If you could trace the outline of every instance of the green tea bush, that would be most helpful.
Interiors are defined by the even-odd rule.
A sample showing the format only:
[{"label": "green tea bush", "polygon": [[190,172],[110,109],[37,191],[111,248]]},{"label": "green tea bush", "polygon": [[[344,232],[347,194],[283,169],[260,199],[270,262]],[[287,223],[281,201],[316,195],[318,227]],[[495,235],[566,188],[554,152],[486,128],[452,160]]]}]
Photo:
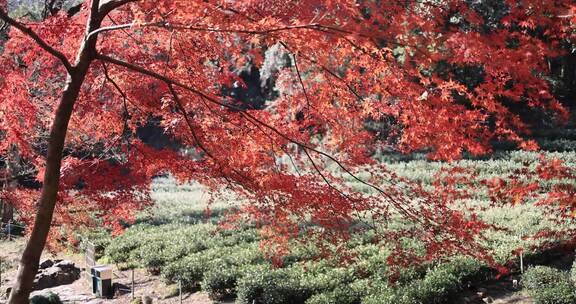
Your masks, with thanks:
[{"label": "green tea bush", "polygon": [[533,297],[536,304],[576,304],[576,288],[570,281],[568,274],[560,270],[554,268],[543,266],[536,266],[528,269],[523,276],[522,279],[523,286],[528,290],[529,294]]},{"label": "green tea bush", "polygon": [[[307,243],[295,242],[290,245],[291,253],[281,258],[283,269],[273,269],[270,261],[260,250],[260,235],[254,227],[246,225],[233,230],[219,230],[211,219],[206,219],[205,207],[194,206],[202,199],[199,195],[194,202],[189,195],[199,192],[196,186],[175,187],[172,181],[166,180],[156,186],[153,194],[162,213],[158,225],[150,225],[146,219],[126,230],[124,234],[110,241],[105,252],[111,262],[142,266],[154,272],[160,271],[164,280],[173,283],[181,281],[186,290],[201,286],[215,299],[231,296],[236,292],[240,303],[303,303],[311,304],[332,303],[412,304],[417,303],[437,303],[450,298],[452,294],[461,290],[467,281],[477,281],[486,279],[490,274],[482,263],[463,258],[436,265],[427,272],[422,268],[403,269],[394,285],[387,281],[393,270],[387,264],[392,250],[384,244],[374,243],[375,237],[369,233],[354,236],[344,247],[352,251],[354,260],[344,268],[333,260],[317,260],[320,251],[313,240]],[[477,207],[483,220],[507,229],[488,231],[480,242],[494,253],[497,262],[505,262],[517,257],[511,252],[518,247],[529,248],[547,240],[526,240],[520,236],[533,234],[544,229],[565,229],[546,219],[541,210],[530,204],[500,206],[493,209],[487,191],[478,191],[462,205]],[[469,167],[477,171],[477,181],[498,177],[507,179],[509,175],[522,169],[526,163],[533,167],[538,164],[539,152],[502,152],[479,159],[463,159],[452,165]],[[428,188],[436,173],[450,164],[426,161],[424,156],[392,161],[387,167],[402,177],[421,182]],[[545,152],[548,158],[561,158],[568,167],[576,165],[576,152],[553,153]],[[393,219],[384,229],[410,229],[410,223]],[[420,244],[407,244],[407,248],[422,252]],[[349,185],[354,186],[357,181],[343,174]],[[525,252],[526,260],[531,252]]]},{"label": "green tea bush", "polygon": [[527,269],[522,277],[522,281],[523,287],[529,290],[537,290],[552,287],[566,280],[566,275],[561,271],[557,269],[545,266],[535,266]]},{"label": "green tea bush", "polygon": [[105,250],[105,255],[109,257],[115,263],[125,263],[130,259],[130,255],[132,251],[139,247],[141,241],[136,238],[131,236],[133,233],[124,232],[126,233],[113,240]]},{"label": "green tea bush", "polygon": [[360,304],[362,296],[358,294],[348,286],[344,286],[342,287],[338,287],[331,291],[317,294],[314,295],[307,300],[306,300],[305,304]]},{"label": "green tea bush", "polygon": [[535,290],[528,291],[533,297],[536,304],[576,304],[576,291],[574,286],[567,281],[563,281],[556,284],[550,287],[542,288]]},{"label": "green tea bush", "polygon": [[238,278],[240,274],[240,270],[236,267],[217,267],[207,270],[204,274],[203,279],[201,285],[203,290],[207,292],[211,299],[218,300],[233,297],[236,293],[236,285]]},{"label": "green tea bush", "polygon": [[375,293],[363,298],[361,302],[363,304],[408,304],[421,303],[418,296],[417,292],[414,286],[409,286],[398,289],[393,289],[389,287],[382,289]]},{"label": "green tea bush", "polygon": [[140,261],[140,264],[148,270],[152,274],[157,276],[160,272],[161,268],[166,262],[166,257],[164,254],[165,244],[161,242],[151,242],[142,246],[135,251],[137,258],[132,258],[133,261]]},{"label": "green tea bush", "polygon": [[325,261],[320,262],[309,262],[299,265],[287,268],[292,276],[298,278],[302,284],[315,293],[330,291],[342,286],[345,286],[356,279],[354,271],[351,267],[336,267]]},{"label": "green tea bush", "polygon": [[206,259],[198,255],[192,255],[168,264],[161,270],[162,277],[165,281],[175,283],[181,282],[183,290],[191,290],[198,287],[203,278],[203,273],[211,267],[211,266]]},{"label": "green tea bush", "polygon": [[79,249],[84,252],[87,250],[88,244],[89,242],[93,244],[96,250],[95,254],[97,259],[101,258],[103,254],[103,249],[107,248],[112,240],[111,233],[108,229],[91,229],[83,231],[77,234],[77,238],[80,240],[79,245]]},{"label": "green tea bush", "polygon": [[245,270],[238,282],[237,289],[238,302],[244,304],[251,304],[254,302],[261,304],[303,304],[312,294],[311,290],[300,283],[298,276],[293,273],[288,269],[272,269],[268,266],[260,266],[250,267]]},{"label": "green tea bush", "polygon": [[433,268],[420,280],[414,275],[411,281],[407,279],[401,284],[397,284],[396,288],[392,288],[384,286],[373,292],[362,300],[362,304],[402,304],[425,303],[429,304],[434,303],[442,303],[448,298],[462,289],[466,281],[471,280],[482,275],[485,268],[482,263],[470,258],[457,258],[451,261],[441,264]]}]

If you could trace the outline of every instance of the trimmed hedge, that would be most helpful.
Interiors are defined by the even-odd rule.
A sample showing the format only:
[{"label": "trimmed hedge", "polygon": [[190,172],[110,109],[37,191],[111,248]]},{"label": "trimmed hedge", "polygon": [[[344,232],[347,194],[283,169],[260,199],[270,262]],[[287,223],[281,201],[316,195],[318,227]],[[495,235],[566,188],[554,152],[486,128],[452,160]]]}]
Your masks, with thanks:
[{"label": "trimmed hedge", "polygon": [[522,278],[522,283],[524,288],[531,290],[535,290],[547,288],[552,287],[564,281],[565,281],[566,274],[561,271],[557,269],[545,266],[535,266],[527,269]]},{"label": "trimmed hedge", "polygon": [[485,267],[479,262],[470,258],[457,258],[455,260],[439,265],[432,269],[421,279],[414,280],[403,286],[401,285],[396,288],[383,288],[378,292],[365,297],[362,302],[364,304],[387,304],[442,303],[451,295],[463,289],[464,285],[467,281],[472,280],[479,276],[483,275]]},{"label": "trimmed hedge", "polygon": [[203,290],[207,292],[211,299],[217,300],[234,297],[236,294],[236,286],[238,278],[240,275],[240,269],[237,267],[216,267],[208,270],[204,272],[204,276],[201,285]]},{"label": "trimmed hedge", "polygon": [[534,299],[536,304],[576,304],[576,295],[575,286],[574,286],[568,282],[564,281],[550,287],[534,290],[530,292]]},{"label": "trimmed hedge", "polygon": [[576,304],[576,287],[571,283],[567,273],[557,269],[545,266],[537,266],[527,269],[522,278],[522,282],[524,287],[534,299],[536,304]]}]

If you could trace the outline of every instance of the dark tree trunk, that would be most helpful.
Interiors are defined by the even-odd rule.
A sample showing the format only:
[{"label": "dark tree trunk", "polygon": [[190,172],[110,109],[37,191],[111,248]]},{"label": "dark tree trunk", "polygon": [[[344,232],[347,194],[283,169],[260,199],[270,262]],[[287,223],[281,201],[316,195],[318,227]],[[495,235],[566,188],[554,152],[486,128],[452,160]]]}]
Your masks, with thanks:
[{"label": "dark tree trunk", "polygon": [[68,80],[55,116],[51,130],[43,185],[33,229],[31,233],[20,261],[16,280],[9,298],[9,304],[24,304],[28,302],[34,279],[38,269],[38,264],[47,239],[50,228],[58,190],[62,155],[68,125],[75,102],[79,94],[82,82],[85,74],[78,76],[69,76]]},{"label": "dark tree trunk", "polygon": [[[75,62],[69,73],[50,131],[44,179],[40,198],[33,228],[19,263],[17,277],[8,301],[9,304],[29,304],[29,298],[41,255],[46,243],[50,228],[55,207],[60,180],[60,172],[64,146],[69,122],[74,106],[91,63],[96,56],[96,45],[97,35],[93,35],[84,41],[80,48]],[[88,21],[86,36],[100,27],[102,19],[99,9],[99,0],[92,0],[91,15]]]}]

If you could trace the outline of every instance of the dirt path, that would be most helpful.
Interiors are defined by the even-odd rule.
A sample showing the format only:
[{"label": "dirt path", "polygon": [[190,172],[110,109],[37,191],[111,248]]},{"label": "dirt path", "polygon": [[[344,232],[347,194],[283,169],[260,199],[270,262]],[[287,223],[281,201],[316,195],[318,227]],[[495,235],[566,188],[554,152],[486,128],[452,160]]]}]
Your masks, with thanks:
[{"label": "dirt path", "polygon": [[[43,259],[49,258],[54,259],[65,259],[73,261],[77,266],[83,270],[83,277],[71,284],[55,287],[33,292],[32,295],[46,294],[50,292],[58,294],[65,303],[110,304],[114,303],[121,304],[128,304],[132,302],[132,296],[130,291],[132,271],[125,271],[120,271],[115,266],[113,282],[121,284],[125,288],[124,292],[117,294],[114,299],[109,300],[101,299],[97,299],[91,292],[91,284],[85,272],[86,267],[83,254],[61,254],[57,256],[53,256],[49,254],[44,254]],[[142,296],[148,296],[152,298],[155,303],[180,304],[179,296],[176,286],[166,286],[159,277],[149,275],[146,271],[138,269],[134,271],[135,283],[135,298],[142,298]],[[6,303],[6,288],[12,285],[12,281],[15,276],[17,264],[25,243],[25,239],[19,239],[9,242],[0,239],[0,258],[2,261],[2,272],[0,282],[0,304]],[[194,293],[183,293],[182,298],[182,303],[193,304],[213,304],[206,293],[200,292]]]}]

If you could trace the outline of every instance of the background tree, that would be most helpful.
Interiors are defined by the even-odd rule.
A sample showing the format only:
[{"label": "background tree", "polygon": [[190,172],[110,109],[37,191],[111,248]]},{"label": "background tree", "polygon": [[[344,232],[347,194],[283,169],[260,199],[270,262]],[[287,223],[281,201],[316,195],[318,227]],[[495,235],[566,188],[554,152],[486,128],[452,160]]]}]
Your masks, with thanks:
[{"label": "background tree", "polygon": [[[0,61],[0,116],[4,140],[0,146],[3,154],[14,144],[22,156],[36,166],[42,193],[15,191],[5,194],[18,203],[19,209],[36,213],[9,303],[26,303],[57,205],[56,220],[66,221],[72,210],[90,211],[112,225],[147,203],[148,184],[155,175],[169,172],[181,180],[198,180],[215,190],[230,189],[251,202],[244,211],[262,224],[269,241],[277,245],[301,233],[303,219],[315,224],[308,232],[329,238],[347,236],[357,219],[369,219],[374,225],[363,229],[377,229],[392,216],[401,216],[413,226],[380,236],[398,244],[398,258],[411,253],[401,248],[401,237],[419,238],[426,243],[426,259],[457,251],[490,259],[474,241],[487,225],[450,207],[452,200],[397,177],[370,158],[377,148],[393,145],[403,152],[426,150],[432,159],[458,159],[465,151],[476,156],[491,152],[490,140],[507,139],[528,150],[538,146],[525,138],[530,126],[506,105],[507,101],[549,111],[554,120],[565,121],[568,112],[553,96],[543,75],[549,74],[546,58],[561,55],[557,43],[574,37],[574,18],[562,17],[575,11],[571,1],[502,1],[502,16],[490,21],[473,1],[238,1],[225,4],[219,1],[94,0],[85,2],[76,16],[56,11],[41,22],[17,21],[1,9],[0,18],[12,27]],[[259,68],[263,62],[263,50],[273,46],[285,50],[291,64],[277,72],[277,98],[254,106],[228,93],[247,84],[234,72],[249,62]],[[153,116],[167,133],[184,146],[198,149],[193,156],[171,149],[154,149],[132,135]],[[398,127],[383,135],[365,129],[366,122],[388,119]],[[355,179],[379,193],[369,197],[351,190],[345,178]],[[79,158],[72,147],[99,147],[104,153]],[[483,81],[473,82],[458,80],[460,70],[474,69]],[[34,148],[38,142],[47,142],[46,150]],[[370,173],[366,179],[358,178],[360,170]]]}]

